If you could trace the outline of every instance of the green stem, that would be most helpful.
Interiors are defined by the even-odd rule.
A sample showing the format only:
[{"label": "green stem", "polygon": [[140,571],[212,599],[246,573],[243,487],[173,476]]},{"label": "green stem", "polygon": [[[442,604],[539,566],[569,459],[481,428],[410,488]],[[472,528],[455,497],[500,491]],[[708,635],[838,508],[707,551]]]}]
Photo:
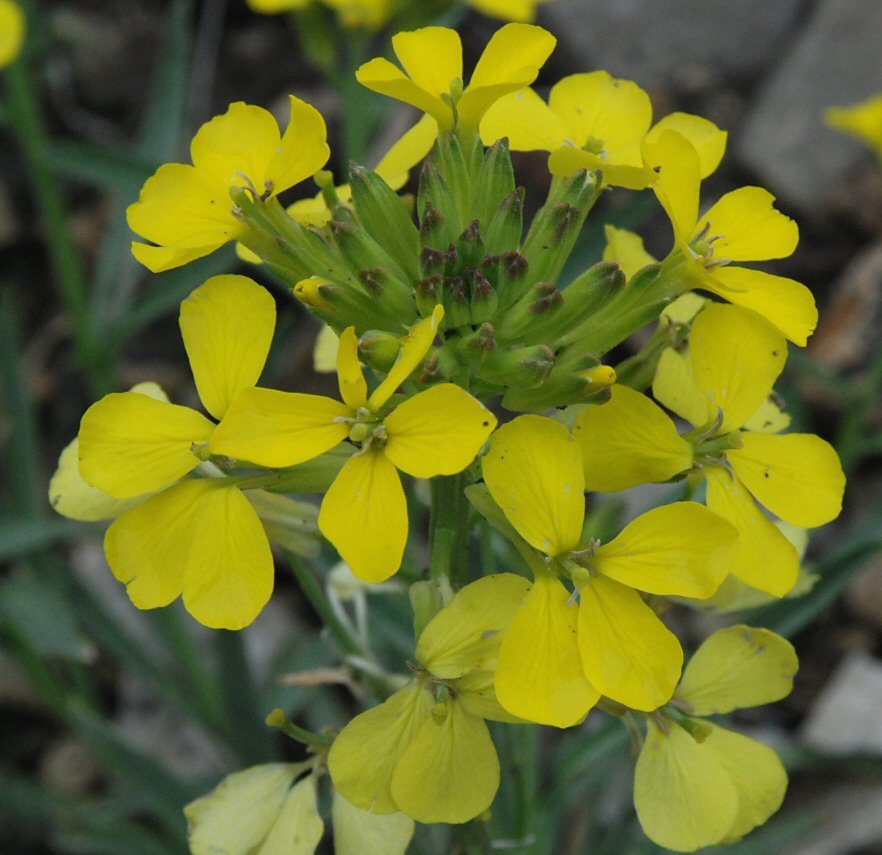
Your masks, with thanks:
[{"label": "green stem", "polygon": [[282,709],[277,708],[267,715],[265,722],[268,726],[278,729],[290,738],[314,749],[328,748],[333,742],[333,737],[327,734],[315,733],[299,726],[290,721]]},{"label": "green stem", "polygon": [[17,135],[45,229],[48,255],[67,311],[71,318],[77,353],[88,374],[93,393],[100,396],[111,389],[110,369],[104,351],[95,336],[90,320],[84,271],[69,225],[67,213],[58,183],[49,166],[49,138],[38,104],[37,97],[24,60],[19,60],[6,70],[9,118],[11,126]]},{"label": "green stem", "polygon": [[470,480],[467,474],[463,472],[452,476],[440,476],[431,481],[430,557],[430,573],[432,578],[448,577],[455,587],[464,582],[467,574],[469,529],[468,518],[470,507],[464,491]]}]

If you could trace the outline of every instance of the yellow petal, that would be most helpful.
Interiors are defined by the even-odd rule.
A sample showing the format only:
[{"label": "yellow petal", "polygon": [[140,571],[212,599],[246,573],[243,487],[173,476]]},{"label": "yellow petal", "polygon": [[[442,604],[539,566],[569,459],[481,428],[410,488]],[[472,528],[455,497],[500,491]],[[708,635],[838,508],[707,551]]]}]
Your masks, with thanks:
[{"label": "yellow petal", "polygon": [[200,462],[190,447],[195,443],[203,443],[209,440],[215,425],[196,411],[133,392],[109,394],[87,410],[82,419],[79,435],[80,471],[86,482],[117,498],[127,498],[154,491],[174,482],[197,466]]},{"label": "yellow petal", "polygon": [[0,69],[4,68],[14,61],[18,56],[25,38],[26,24],[25,16],[19,5],[11,0],[1,0],[0,5]]},{"label": "yellow petal", "polygon": [[269,292],[248,277],[236,275],[222,275],[211,278],[189,295],[181,304],[180,327],[199,395],[206,410],[217,419],[221,419],[235,396],[240,391],[256,384],[263,369],[273,337],[276,313],[275,302]]},{"label": "yellow petal", "polygon": [[195,855],[239,855],[251,851],[263,841],[284,803],[294,778],[301,767],[297,764],[270,763],[251,767],[228,776],[210,793],[188,804],[184,809],[188,825],[189,850]]},{"label": "yellow petal", "polygon": [[757,500],[776,515],[797,526],[810,528],[822,525],[836,518],[841,510],[845,479],[838,456],[830,444],[814,435],[804,434],[776,435],[746,432],[742,437],[743,447],[727,454],[736,475]]},{"label": "yellow petal", "polygon": [[284,803],[263,844],[255,851],[255,855],[313,855],[321,840],[324,830],[324,825],[318,812],[316,779],[312,774],[301,779],[288,793]]},{"label": "yellow petal", "polygon": [[413,372],[423,360],[433,343],[444,314],[443,306],[439,304],[434,309],[432,315],[419,321],[401,341],[401,347],[395,363],[385,378],[370,396],[368,406],[375,411],[382,407],[396,390]]},{"label": "yellow petal", "polygon": [[696,315],[709,303],[708,299],[692,292],[688,292],[673,300],[662,312],[662,317],[673,323],[685,325],[690,324]]},{"label": "yellow petal", "polygon": [[716,591],[727,572],[736,549],[738,534],[732,525],[698,503],[683,501],[652,509],[631,522],[615,539],[599,548],[591,561],[598,572],[621,583],[649,593],[664,595],[674,595],[703,599],[709,597]]},{"label": "yellow petal", "polygon": [[444,679],[458,678],[470,670],[495,668],[502,636],[530,588],[530,582],[525,578],[509,572],[487,576],[463,587],[447,607],[443,609],[428,623],[420,637],[416,652],[417,659],[433,676]]},{"label": "yellow petal", "polygon": [[496,691],[499,701],[506,710],[522,719],[558,727],[568,727],[581,721],[601,696],[586,680],[576,639],[577,609],[570,601],[570,594],[557,579],[549,575],[538,576],[502,639],[496,673]]},{"label": "yellow petal", "polygon": [[539,416],[525,414],[499,428],[494,435],[490,450],[482,460],[483,475],[492,496],[520,535],[532,546],[550,556],[556,556],[577,546],[581,538],[584,515],[584,473],[579,445],[561,423]]},{"label": "yellow petal", "polygon": [[407,539],[408,527],[407,505],[400,479],[394,466],[383,452],[371,449],[365,453],[354,455],[346,462],[323,499],[318,521],[321,532],[332,544],[357,577],[375,583],[384,581],[399,569]]},{"label": "yellow petal", "polygon": [[737,261],[760,261],[787,257],[793,253],[798,242],[798,228],[795,222],[774,208],[774,196],[760,187],[743,187],[726,194],[707,212],[698,225],[697,232],[709,226],[708,238],[713,239],[714,257]]},{"label": "yellow petal", "polygon": [[736,842],[751,830],[767,821],[780,807],[785,796],[788,782],[786,771],[774,750],[758,741],[724,728],[711,725],[711,730],[703,744],[704,748],[712,752],[734,786],[737,796],[737,812],[734,820],[721,842],[726,845]]},{"label": "yellow petal", "polygon": [[652,188],[671,221],[676,243],[684,246],[692,236],[698,216],[701,165],[698,154],[688,140],[675,131],[664,130],[654,142],[643,142],[642,153],[646,167],[655,173]]},{"label": "yellow petal", "polygon": [[548,0],[469,0],[469,5],[483,14],[492,17],[510,21],[530,22],[536,18],[537,5]]},{"label": "yellow petal", "polygon": [[562,121],[534,90],[527,88],[510,94],[498,100],[487,110],[480,124],[481,137],[485,145],[491,145],[499,139],[508,138],[511,150],[518,151],[544,150],[550,151],[567,144],[567,130]]},{"label": "yellow petal", "polygon": [[438,123],[431,115],[424,115],[419,121],[399,138],[391,147],[375,168],[376,174],[383,178],[390,187],[397,190],[404,186],[409,178],[410,170],[426,157],[438,136]]},{"label": "yellow petal", "polygon": [[492,803],[499,785],[500,768],[497,755],[485,721],[468,713],[460,703],[453,700],[445,704],[437,704],[430,715],[426,716],[396,765],[392,779],[392,796],[402,812],[422,823],[464,823],[483,813]]},{"label": "yellow petal", "polygon": [[243,233],[245,227],[232,216],[233,204],[228,194],[228,185],[216,185],[190,165],[172,163],[161,166],[154,175],[145,182],[138,200],[127,208],[127,221],[133,232],[163,247],[171,247],[167,258],[156,258],[156,265],[164,264],[163,270],[172,265],[174,255],[191,253],[193,258],[206,254]]},{"label": "yellow petal", "polygon": [[336,373],[340,339],[334,330],[327,325],[322,325],[315,342],[313,353],[313,370],[319,373]]},{"label": "yellow petal", "polygon": [[76,438],[64,448],[59,458],[57,467],[50,481],[48,493],[51,506],[58,513],[70,519],[89,522],[110,519],[119,515],[137,505],[142,499],[139,495],[128,499],[118,499],[86,483],[80,474],[79,463],[79,440]]},{"label": "yellow petal", "polygon": [[611,579],[598,576],[590,579],[580,590],[580,602],[578,610],[578,645],[586,678],[599,692],[633,709],[652,711],[671,699],[681,673],[683,652],[677,639],[635,591]]},{"label": "yellow petal", "polygon": [[350,426],[335,420],[349,417],[353,414],[345,404],[323,396],[298,393],[291,393],[259,388],[243,390],[236,398],[211,438],[211,452],[269,467],[286,467],[307,461],[333,448],[348,436]]},{"label": "yellow petal", "polygon": [[748,585],[778,597],[786,595],[796,583],[799,570],[799,558],[795,548],[757,505],[745,487],[726,468],[713,466],[705,469],[707,484],[707,503],[709,508],[733,524],[739,532],[738,548],[730,566],[731,572]]},{"label": "yellow petal", "polygon": [[798,668],[798,659],[791,643],[770,630],[738,625],[719,630],[704,641],[689,661],[675,695],[678,700],[686,703],[689,714],[703,716],[725,714],[737,709],[757,706],[777,701],[789,695],[792,690],[794,676]]},{"label": "yellow petal", "polygon": [[337,353],[337,369],[339,389],[341,397],[345,403],[353,412],[366,405],[367,401],[367,386],[360,363],[358,353],[358,338],[353,325],[344,330],[339,339],[339,347]]},{"label": "yellow petal", "polygon": [[778,433],[789,427],[791,420],[790,416],[775,399],[774,396],[770,396],[760,406],[751,418],[746,422],[744,429],[749,432]]},{"label": "yellow petal", "polygon": [[453,115],[451,107],[440,98],[424,89],[405,74],[402,70],[385,58],[375,58],[360,66],[356,73],[356,77],[359,83],[371,90],[411,105],[430,115],[436,120],[441,131],[449,131],[453,124]]},{"label": "yellow petal", "polygon": [[404,855],[413,836],[415,827],[413,820],[402,813],[379,815],[359,808],[353,805],[339,793],[334,792],[332,806],[332,818],[335,855]]},{"label": "yellow petal", "polygon": [[784,366],[787,356],[787,342],[774,328],[753,312],[734,306],[712,304],[699,314],[693,324],[690,337],[690,350],[696,385],[706,393],[707,409],[706,421],[712,422],[720,408],[724,417],[718,433],[724,433],[740,428],[750,419],[770,393]]},{"label": "yellow petal", "polygon": [[451,475],[462,471],[473,461],[496,425],[496,417],[475,398],[458,386],[448,383],[435,386],[414,396],[400,405],[383,420],[389,437],[384,451],[396,467],[415,477],[430,478],[439,475]]},{"label": "yellow petal", "polygon": [[607,161],[641,166],[640,146],[651,124],[652,108],[648,94],[632,81],[614,78],[605,70],[566,76],[552,88],[549,99],[550,108],[562,118],[568,129],[568,136],[579,148],[592,140],[601,143]]},{"label": "yellow petal", "polygon": [[620,229],[610,225],[605,225],[605,232],[606,244],[603,255],[604,260],[613,261],[619,265],[628,280],[632,278],[636,272],[648,265],[655,263],[656,259],[645,250],[643,239],[637,234],[624,229]]},{"label": "yellow petal", "polygon": [[401,756],[413,739],[421,724],[430,714],[434,702],[432,697],[420,681],[414,680],[398,691],[382,704],[359,715],[349,722],[332,744],[328,757],[328,768],[335,787],[350,803],[363,810],[385,815],[397,813],[399,809],[392,796],[391,787],[393,772]]},{"label": "yellow petal", "polygon": [[725,266],[713,271],[703,281],[701,287],[714,292],[730,302],[754,311],[778,329],[781,334],[798,345],[804,346],[817,325],[818,313],[812,293],[803,285],[795,280],[751,269],[731,266]]},{"label": "yellow petal", "polygon": [[304,225],[320,228],[328,224],[332,216],[321,192],[314,197],[302,199],[296,201],[286,208],[286,212],[297,222]]},{"label": "yellow petal", "polygon": [[647,736],[636,764],[634,788],[635,807],[642,827],[647,836],[658,845],[677,851],[689,852],[720,842],[735,822],[739,807],[738,796],[731,778],[719,762],[718,755],[703,743],[699,744],[692,736],[676,724],[669,723],[667,735],[650,718]]},{"label": "yellow petal", "polygon": [[250,8],[257,13],[266,14],[275,14],[294,9],[300,9],[309,5],[313,0],[245,0]]},{"label": "yellow petal", "polygon": [[699,157],[700,177],[704,179],[714,172],[720,163],[725,152],[728,134],[717,127],[713,122],[700,116],[676,111],[666,116],[654,125],[647,135],[646,140],[651,143],[656,141],[665,130],[676,131],[692,145]]},{"label": "yellow petal", "polygon": [[653,395],[663,405],[693,425],[699,426],[708,421],[708,406],[706,393],[697,385],[690,354],[688,351],[682,353],[672,348],[667,348],[662,353],[657,366],[652,388]]},{"label": "yellow petal", "polygon": [[581,447],[585,473],[585,488],[591,491],[614,492],[649,482],[663,482],[692,467],[693,447],[680,437],[671,419],[647,397],[627,387],[617,385],[612,388],[609,402],[585,407],[574,426],[574,435]]},{"label": "yellow petal", "polygon": [[105,540],[106,556],[116,578],[127,585],[127,593],[138,608],[147,609],[167,605],[183,592],[185,606],[198,621],[211,628],[238,629],[251,623],[267,602],[272,592],[274,579],[272,555],[260,520],[246,497],[235,487],[227,487],[216,479],[187,480],[171,487],[118,518],[108,530]]},{"label": "yellow petal", "polygon": [[273,195],[278,194],[299,183],[319,171],[327,162],[330,156],[330,150],[326,141],[327,132],[325,122],[320,112],[304,101],[291,95],[289,99],[289,123],[271,159],[266,166],[266,180],[271,182]]},{"label": "yellow petal", "polygon": [[522,89],[532,84],[556,45],[557,39],[543,28],[521,23],[510,23],[496,31],[485,48],[476,66],[465,92],[459,101],[457,109],[460,123],[465,126],[477,129],[484,114],[499,98]]},{"label": "yellow petal", "polygon": [[865,101],[848,107],[831,107],[826,110],[824,117],[826,124],[831,127],[848,133],[867,144],[878,153],[882,155],[882,93],[871,97]]},{"label": "yellow petal", "polygon": [[454,29],[443,27],[431,26],[407,32],[400,32],[392,37],[393,49],[404,70],[417,86],[434,96],[438,97],[450,91],[452,81],[456,78],[462,78],[462,48],[459,35]]},{"label": "yellow petal", "polygon": [[[131,244],[132,256],[149,270],[154,273],[164,272],[187,264],[192,261],[203,257],[213,252],[227,241],[235,239],[241,233],[237,223],[232,229],[220,231],[221,237],[207,243],[200,242],[197,246],[153,246],[137,242]],[[199,235],[199,241],[207,241],[210,236]]]},{"label": "yellow petal", "polygon": [[502,707],[496,696],[494,671],[477,669],[470,671],[456,681],[455,688],[458,699],[469,714],[489,720],[510,723],[523,723],[523,719],[513,715]]}]

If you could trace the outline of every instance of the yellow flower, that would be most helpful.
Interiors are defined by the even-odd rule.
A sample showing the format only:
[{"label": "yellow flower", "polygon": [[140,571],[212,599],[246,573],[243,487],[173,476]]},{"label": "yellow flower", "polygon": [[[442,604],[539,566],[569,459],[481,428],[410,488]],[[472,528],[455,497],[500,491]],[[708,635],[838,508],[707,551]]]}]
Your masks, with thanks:
[{"label": "yellow flower", "polygon": [[[705,599],[719,588],[737,537],[730,525],[697,503],[682,502],[655,509],[635,519],[610,543],[581,545],[584,516],[584,476],[580,446],[561,423],[529,414],[500,427],[482,464],[487,488],[519,536],[545,558],[531,564],[535,581],[502,641],[496,679],[496,691],[502,706],[521,718],[562,727],[579,722],[602,694],[634,709],[651,710],[668,701],[676,685],[682,664],[681,645],[637,592]],[[560,576],[572,580],[573,592],[563,585]]]},{"label": "yellow flower", "polygon": [[643,156],[647,166],[656,173],[652,188],[672,222],[676,247],[681,252],[686,264],[683,276],[691,288],[709,291],[761,315],[794,343],[803,346],[816,327],[818,315],[813,296],[805,286],[795,280],[732,264],[745,261],[762,261],[787,257],[793,253],[798,242],[797,224],[773,207],[774,196],[760,187],[743,187],[725,194],[703,217],[699,217],[699,198],[702,170],[700,156],[688,139],[673,130],[665,130],[657,139],[643,143]]},{"label": "yellow flower", "polygon": [[0,0],[0,69],[4,68],[16,60],[21,50],[24,40],[26,28],[26,19],[20,5],[12,0]]},{"label": "yellow flower", "polygon": [[262,108],[240,102],[233,103],[223,115],[214,118],[200,128],[191,144],[192,165],[174,163],[162,165],[143,187],[138,201],[128,207],[127,216],[131,230],[152,242],[155,246],[135,241],[132,248],[134,256],[153,272],[168,270],[209,254],[244,233],[246,226],[233,214],[234,205],[229,194],[232,188],[249,187],[259,195],[275,196],[317,172],[327,162],[329,155],[324,120],[315,108],[291,95],[289,124],[283,136],[272,114]]},{"label": "yellow flower", "polygon": [[787,785],[787,775],[775,752],[760,742],[695,717],[720,714],[776,701],[789,694],[798,664],[793,648],[786,640],[767,630],[737,626],[718,631],[705,641],[688,664],[670,706],[648,720],[648,732],[637,762],[635,777],[635,807],[646,835],[660,846],[687,853],[705,846],[732,844],[763,823],[781,806]]},{"label": "yellow flower", "polygon": [[[80,473],[86,484],[118,500],[138,499],[133,507],[104,508],[102,515],[122,512],[107,531],[105,552],[114,575],[125,584],[132,602],[142,609],[165,606],[182,594],[185,606],[197,620],[210,627],[237,629],[251,622],[269,599],[273,585],[273,563],[266,534],[252,500],[261,502],[260,491],[242,492],[232,478],[181,479],[203,462],[216,424],[199,412],[135,391],[108,395],[85,412],[78,437]],[[245,277],[228,275],[211,278],[181,304],[181,330],[201,401],[210,415],[221,419],[235,395],[257,382],[269,350],[275,322],[275,303],[267,291]]]},{"label": "yellow flower", "polygon": [[358,357],[358,342],[353,326],[346,329],[340,337],[337,372],[342,402],[322,396],[254,388],[240,394],[211,438],[211,451],[269,467],[287,467],[314,458],[349,438],[360,449],[344,466],[323,499],[318,526],[358,577],[373,582],[383,581],[398,571],[407,539],[408,521],[405,497],[397,469],[420,479],[458,473],[472,462],[496,424],[495,416],[462,388],[445,382],[417,394],[388,411],[387,404],[398,387],[413,373],[432,345],[444,311],[438,305],[432,316],[419,322],[402,342],[397,360],[387,376],[369,396]]},{"label": "yellow flower", "polygon": [[513,151],[542,150],[550,152],[549,167],[553,174],[569,176],[581,169],[601,170],[605,184],[641,189],[650,184],[653,174],[644,165],[641,147],[644,141],[654,142],[666,130],[678,131],[695,146],[700,156],[701,178],[716,170],[725,150],[727,134],[707,119],[684,113],[672,113],[651,128],[652,108],[648,94],[634,82],[611,77],[605,70],[567,76],[553,87],[547,104],[533,89],[525,89],[498,100],[486,113],[481,123],[481,136],[486,145],[506,136]]},{"label": "yellow flower", "polygon": [[[365,28],[373,30],[379,29],[390,19],[392,10],[391,0],[321,0],[325,5],[336,11],[341,25],[348,28]],[[302,9],[310,6],[313,0],[247,0],[249,7],[254,11],[261,14],[275,14]]]},{"label": "yellow flower", "polygon": [[786,360],[787,344],[779,332],[750,310],[713,303],[700,312],[693,323],[688,354],[669,349],[662,352],[652,389],[658,401],[697,427],[685,437],[679,436],[671,420],[647,396],[616,386],[608,403],[583,410],[574,430],[582,448],[587,487],[604,492],[621,490],[650,481],[662,481],[693,468],[707,480],[707,507],[731,522],[740,532],[738,549],[729,569],[746,584],[780,598],[792,589],[797,579],[799,562],[796,550],[756,503],[792,524],[808,528],[822,525],[839,515],[845,479],[836,453],[827,442],[808,434],[775,435],[789,423],[769,398]]},{"label": "yellow flower", "polygon": [[483,114],[499,98],[531,84],[556,44],[556,39],[544,29],[527,24],[513,23],[503,27],[494,34],[477,64],[468,86],[463,90],[462,44],[456,30],[440,27],[429,27],[396,34],[392,39],[393,48],[404,70],[383,58],[376,58],[359,67],[356,76],[361,84],[372,90],[412,105],[435,118],[441,132],[451,131],[455,124],[476,130]]},{"label": "yellow flower", "polygon": [[493,691],[493,673],[499,653],[499,638],[529,586],[526,579],[512,574],[498,574],[485,577],[463,588],[427,625],[419,639],[415,657],[421,665],[414,678],[382,704],[358,716],[347,725],[333,743],[328,758],[329,771],[338,791],[355,806],[378,814],[390,814],[399,810],[420,822],[465,823],[490,807],[499,785],[499,762],[485,720],[514,721],[498,704]]},{"label": "yellow flower", "polygon": [[551,0],[467,0],[468,5],[485,15],[503,20],[528,23],[535,20],[538,6]]},{"label": "yellow flower", "polygon": [[876,94],[865,101],[849,107],[831,107],[826,110],[824,118],[827,125],[851,135],[867,145],[882,159],[882,94]]}]

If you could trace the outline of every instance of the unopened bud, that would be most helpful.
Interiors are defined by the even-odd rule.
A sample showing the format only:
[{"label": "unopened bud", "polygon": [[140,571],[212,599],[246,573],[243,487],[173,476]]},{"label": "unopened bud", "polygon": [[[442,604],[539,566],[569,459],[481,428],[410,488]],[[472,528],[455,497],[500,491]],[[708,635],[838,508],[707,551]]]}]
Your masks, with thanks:
[{"label": "unopened bud", "polygon": [[360,337],[358,345],[359,353],[368,365],[384,374],[389,372],[400,351],[400,339],[393,334],[383,331],[370,330]]}]

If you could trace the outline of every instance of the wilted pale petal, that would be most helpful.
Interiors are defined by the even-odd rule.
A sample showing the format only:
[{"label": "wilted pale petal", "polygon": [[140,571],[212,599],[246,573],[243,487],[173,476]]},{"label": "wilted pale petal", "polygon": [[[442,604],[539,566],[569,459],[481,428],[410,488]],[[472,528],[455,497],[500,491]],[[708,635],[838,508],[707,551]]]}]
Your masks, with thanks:
[{"label": "wilted pale petal", "polygon": [[797,526],[810,528],[822,525],[836,518],[841,510],[845,479],[837,453],[829,443],[812,434],[793,434],[777,435],[746,432],[742,437],[744,447],[730,451],[727,455],[736,475],[759,502],[778,516]]},{"label": "wilted pale petal", "polygon": [[795,222],[773,207],[775,197],[767,191],[758,187],[743,187],[726,194],[708,211],[697,226],[696,232],[709,226],[708,240],[713,240],[714,256],[735,261],[760,261],[787,257],[792,254],[798,244],[798,228]]},{"label": "wilted pale petal", "polygon": [[412,819],[401,812],[381,815],[357,808],[339,793],[335,791],[332,803],[332,819],[335,855],[404,855],[413,836],[415,827]]},{"label": "wilted pale petal", "polygon": [[704,641],[687,664],[675,695],[677,699],[686,703],[688,712],[700,716],[726,714],[736,709],[757,706],[779,700],[790,694],[798,664],[797,656],[790,642],[770,630],[739,625],[717,631]]},{"label": "wilted pale petal", "polygon": [[338,420],[353,416],[352,411],[345,404],[323,396],[299,393],[290,393],[260,388],[243,390],[235,399],[211,438],[211,452],[269,467],[288,467],[307,461],[333,448],[348,436],[350,426]]},{"label": "wilted pale petal", "polygon": [[192,855],[249,855],[263,841],[284,803],[292,782],[302,767],[298,764],[271,763],[251,767],[228,776],[210,793],[188,804],[184,809],[188,825],[188,841]]},{"label": "wilted pale petal", "polygon": [[585,488],[592,491],[615,492],[648,482],[663,482],[690,468],[694,459],[692,445],[680,437],[671,419],[646,396],[627,387],[618,385],[612,387],[609,402],[585,406],[574,427],[574,435],[581,447],[585,474]]},{"label": "wilted pale petal", "polygon": [[488,720],[510,723],[524,723],[523,719],[513,715],[502,707],[496,696],[494,671],[477,669],[471,671],[456,680],[455,686],[458,699],[469,714]]},{"label": "wilted pale petal", "polygon": [[273,561],[268,541],[256,512],[239,488],[227,486],[215,479],[187,480],[169,488],[119,517],[108,530],[105,539],[105,550],[108,562],[116,578],[127,585],[127,593],[138,608],[149,609],[167,605],[182,593],[186,608],[199,622],[211,628],[238,629],[251,623],[269,599],[274,583]]},{"label": "wilted pale petal", "polygon": [[599,699],[600,693],[586,681],[576,639],[577,611],[568,591],[554,576],[538,576],[502,640],[496,674],[496,692],[500,703],[511,713],[529,721],[561,727],[568,727],[581,721]]},{"label": "wilted pale petal", "polygon": [[711,725],[711,729],[703,744],[704,748],[713,752],[735,788],[737,799],[737,809],[735,818],[721,842],[726,845],[736,842],[753,829],[767,821],[780,807],[786,793],[788,781],[786,772],[778,756],[774,750],[758,741],[724,728]]},{"label": "wilted pale petal", "polygon": [[486,441],[496,424],[496,417],[474,397],[457,385],[447,383],[431,387],[400,404],[383,420],[389,438],[384,452],[397,468],[415,477],[424,478],[456,474],[471,464]]},{"label": "wilted pale petal", "polygon": [[434,703],[433,698],[421,682],[414,680],[391,696],[387,701],[355,717],[334,740],[328,756],[328,768],[335,787],[346,799],[358,808],[380,814],[395,814],[399,809],[391,793],[392,776],[396,765],[424,720],[429,716]]},{"label": "wilted pale petal", "polygon": [[492,803],[499,785],[500,768],[497,755],[485,721],[468,713],[459,702],[452,700],[444,704],[437,704],[424,719],[395,766],[392,778],[392,796],[400,809],[415,820],[425,823],[464,823],[483,813]]},{"label": "wilted pale petal", "polygon": [[289,791],[278,815],[262,845],[256,850],[255,855],[314,855],[323,835],[324,825],[318,811],[316,778],[312,775],[308,775],[301,780]]},{"label": "wilted pale petal", "polygon": [[636,272],[648,265],[655,263],[656,259],[646,251],[642,237],[636,233],[606,224],[604,228],[606,243],[603,255],[604,260],[612,261],[618,264],[629,281]]},{"label": "wilted pale petal", "polygon": [[700,313],[693,323],[690,338],[690,351],[696,386],[705,392],[707,404],[707,421],[712,421],[720,408],[724,417],[717,434],[739,429],[750,419],[770,393],[786,362],[788,345],[780,333],[755,313],[735,306],[712,304]]},{"label": "wilted pale petal", "polygon": [[444,679],[458,678],[470,670],[495,668],[502,636],[530,588],[530,582],[525,578],[512,573],[490,575],[469,584],[460,590],[451,602],[430,621],[421,634],[416,651],[417,660],[435,676]]},{"label": "wilted pale petal", "polygon": [[275,302],[269,292],[248,277],[237,275],[214,276],[191,293],[180,305],[180,327],[198,392],[205,409],[217,419],[221,419],[235,396],[244,389],[256,385],[264,366],[273,337],[276,315]]},{"label": "wilted pale petal", "polygon": [[736,789],[730,777],[720,764],[717,754],[677,725],[669,722],[667,734],[650,718],[647,736],[636,764],[634,791],[635,806],[643,830],[650,839],[659,845],[678,851],[688,852],[720,842],[732,827],[738,814],[739,804]]},{"label": "wilted pale petal", "polygon": [[707,485],[707,504],[710,509],[732,523],[739,532],[738,548],[730,566],[731,572],[744,582],[753,587],[781,598],[790,591],[796,583],[799,570],[799,557],[795,548],[756,504],[749,492],[733,474],[723,467],[711,466],[704,469]]},{"label": "wilted pale petal", "polygon": [[201,460],[192,452],[192,444],[208,442],[216,426],[212,422],[194,410],[134,392],[108,394],[87,410],[82,419],[79,436],[80,471],[86,482],[117,498],[128,498],[157,490],[176,481],[196,467]]},{"label": "wilted pale petal", "polygon": [[804,346],[817,325],[818,312],[812,292],[796,280],[747,268],[724,266],[709,272],[703,281],[701,287],[719,295],[730,302],[754,311],[779,330],[781,334],[799,346]]},{"label": "wilted pale petal", "polygon": [[396,361],[385,378],[370,396],[368,406],[375,411],[381,408],[404,381],[409,377],[422,361],[431,347],[444,316],[443,306],[439,304],[434,309],[432,315],[419,321],[401,341],[401,346]]},{"label": "wilted pale petal", "polygon": [[322,325],[316,338],[313,353],[313,370],[319,373],[336,373],[340,338],[329,325]]},{"label": "wilted pale petal", "polygon": [[533,415],[521,416],[499,428],[494,435],[490,450],[482,460],[484,478],[493,497],[520,535],[535,548],[552,557],[575,548],[580,541],[584,516],[584,475],[579,445],[563,425],[550,419]]},{"label": "wilted pale petal", "polygon": [[319,516],[319,528],[358,577],[369,582],[382,582],[394,574],[400,567],[407,539],[408,527],[407,504],[399,476],[393,464],[382,451],[372,450],[354,455],[346,462],[323,499]]},{"label": "wilted pale petal", "polygon": [[580,590],[580,602],[578,610],[578,645],[586,677],[599,692],[633,709],[652,711],[670,700],[681,673],[683,653],[679,642],[637,592],[613,580],[602,577],[592,577]]}]

